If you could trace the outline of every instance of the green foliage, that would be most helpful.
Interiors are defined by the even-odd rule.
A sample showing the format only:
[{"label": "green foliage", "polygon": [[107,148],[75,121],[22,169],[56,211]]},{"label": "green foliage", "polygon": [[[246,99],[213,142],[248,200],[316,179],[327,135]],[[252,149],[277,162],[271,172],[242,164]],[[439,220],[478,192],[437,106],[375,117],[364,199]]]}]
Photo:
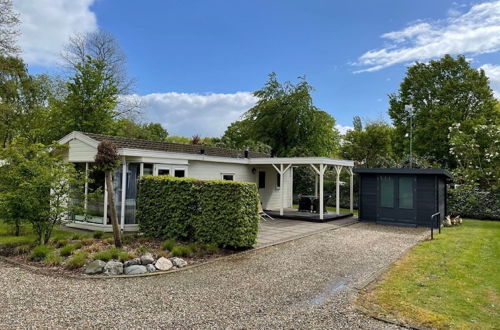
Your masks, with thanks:
[{"label": "green foliage", "polygon": [[21,244],[23,245],[19,245],[14,248],[14,254],[16,255],[20,255],[29,253],[31,251],[32,247],[30,244]]},{"label": "green foliage", "polygon": [[49,266],[59,266],[62,262],[62,258],[60,254],[56,253],[51,253],[47,255],[44,260],[44,263]]},{"label": "green foliage", "polygon": [[[483,190],[490,191],[500,191],[500,154],[499,150],[500,132],[500,103],[497,108],[496,123],[489,125],[477,125],[473,127],[471,131],[467,133],[462,129],[460,124],[455,124],[450,127],[450,153],[456,157],[457,161],[457,167],[452,171],[455,178],[455,183],[464,184],[471,186],[476,186]],[[481,205],[476,206],[481,208]]]},{"label": "green foliage", "polygon": [[48,254],[52,252],[53,249],[54,248],[48,245],[37,245],[32,251],[29,257],[30,260],[35,261],[41,261],[47,257]]},{"label": "green foliage", "polygon": [[9,222],[25,221],[30,223],[37,236],[37,244],[47,244],[51,236],[54,226],[61,224],[76,207],[70,200],[80,193],[76,188],[81,182],[72,164],[64,161],[64,147],[59,145],[47,146],[40,144],[32,144],[25,140],[16,140],[6,148],[0,150],[0,157],[4,162],[0,168],[0,217]]},{"label": "green foliage", "polygon": [[66,257],[72,254],[73,252],[76,248],[75,246],[70,244],[71,245],[67,245],[60,249],[60,252],[59,252],[61,256]]},{"label": "green foliage", "polygon": [[312,88],[303,77],[297,85],[289,82],[282,84],[278,82],[275,73],[271,73],[265,86],[253,94],[259,99],[256,105],[244,114],[243,120],[233,123],[227,130],[222,138],[222,142],[234,148],[241,149],[246,146],[250,147],[262,144],[270,146],[275,154],[279,156],[329,156],[338,153],[339,143],[339,134],[335,127],[335,121],[333,117],[313,105],[311,94]]},{"label": "green foliage", "polygon": [[170,239],[163,242],[162,247],[162,249],[171,251],[176,245],[176,241],[171,239]]},{"label": "green foliage", "polygon": [[172,256],[177,257],[192,257],[194,253],[192,247],[188,245],[176,245],[171,251]]},{"label": "green foliage", "polygon": [[65,247],[68,243],[68,240],[64,239],[54,239],[53,241],[55,246],[59,248]]},{"label": "green foliage", "polygon": [[251,247],[255,242],[258,229],[258,216],[257,212],[258,200],[257,190],[255,184],[219,180],[205,181],[186,178],[174,178],[167,176],[156,177],[146,176],[140,180],[137,202],[137,211],[136,216],[141,230],[146,236],[172,239],[196,241],[230,247]]},{"label": "green foliage", "polygon": [[74,131],[79,131],[97,133],[111,133],[114,117],[118,115],[115,109],[118,103],[118,89],[116,80],[112,73],[107,70],[106,63],[102,59],[94,58],[87,56],[82,62],[75,65],[75,74],[67,84],[68,94],[65,99],[62,108],[63,121],[59,121],[65,124],[67,133]]},{"label": "green foliage", "polygon": [[104,235],[104,232],[100,231],[95,231],[93,234],[93,238],[97,239],[101,239]]},{"label": "green foliage", "polygon": [[385,122],[381,121],[370,122],[362,126],[360,122],[356,124],[356,116],[353,124],[357,129],[347,131],[343,139],[342,149],[341,153],[343,158],[353,160],[362,166],[370,168],[379,167],[387,167],[391,163],[393,156],[392,146],[394,138],[394,129]]},{"label": "green foliage", "polygon": [[132,259],[132,257],[128,252],[124,251],[120,251],[118,254],[118,260],[122,262],[124,262],[128,260]]},{"label": "green foliage", "polygon": [[409,67],[398,93],[389,95],[390,103],[389,114],[393,121],[396,137],[394,141],[394,147],[399,155],[409,152],[409,120],[410,116],[404,105],[410,105],[414,106],[413,127],[413,150],[419,156],[429,156],[431,160],[439,163],[441,167],[452,168],[456,166],[457,159],[450,152],[450,141],[448,128],[459,122],[463,131],[469,133],[473,126],[480,124],[488,125],[498,118],[494,109],[496,103],[483,70],[477,70],[471,67],[463,55],[456,58],[447,55],[442,58],[425,63],[417,63]]},{"label": "green foliage", "polygon": [[106,262],[114,259],[116,260],[120,259],[120,257],[126,258],[127,256],[122,252],[124,252],[122,249],[113,247],[101,252],[95,254],[94,256],[94,260],[99,260],[106,261]]},{"label": "green foliage", "polygon": [[477,219],[485,219],[500,220],[500,191],[482,191],[475,187],[468,185],[462,185],[457,188],[448,190],[448,211],[450,214]]},{"label": "green foliage", "polygon": [[143,139],[155,141],[164,141],[168,138],[168,133],[166,129],[159,123],[138,123],[126,118],[120,118],[114,122],[113,126],[113,130],[112,134],[117,136],[121,136],[130,138]]},{"label": "green foliage", "polygon": [[140,246],[135,249],[136,253],[140,255],[145,253],[149,251],[150,249],[146,246],[142,245]]},{"label": "green foliage", "polygon": [[66,262],[65,267],[69,269],[76,269],[80,268],[84,266],[87,260],[87,255],[84,251],[80,251],[76,253]]}]

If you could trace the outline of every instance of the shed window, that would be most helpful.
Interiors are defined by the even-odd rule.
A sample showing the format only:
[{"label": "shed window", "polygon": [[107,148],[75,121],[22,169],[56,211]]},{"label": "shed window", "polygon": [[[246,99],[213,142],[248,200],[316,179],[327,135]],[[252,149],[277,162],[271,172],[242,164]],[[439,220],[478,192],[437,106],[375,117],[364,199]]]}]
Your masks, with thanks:
[{"label": "shed window", "polygon": [[399,208],[408,209],[413,209],[413,178],[411,177],[403,177],[403,176],[399,178]]},{"label": "shed window", "polygon": [[234,174],[221,174],[222,178],[222,180],[233,181],[234,181]]},{"label": "shed window", "polygon": [[381,176],[380,181],[380,203],[381,207],[393,208],[394,206],[394,181],[393,177],[389,176]]},{"label": "shed window", "polygon": [[259,189],[264,189],[265,187],[266,175],[265,171],[259,171]]},{"label": "shed window", "polygon": [[164,175],[170,175],[170,170],[168,169],[158,169],[158,174],[159,176]]},{"label": "shed window", "polygon": [[144,163],[143,166],[143,175],[153,175],[153,164],[149,163]]},{"label": "shed window", "polygon": [[279,189],[280,189],[281,185],[281,176],[278,172],[277,174],[276,179],[276,188]]}]

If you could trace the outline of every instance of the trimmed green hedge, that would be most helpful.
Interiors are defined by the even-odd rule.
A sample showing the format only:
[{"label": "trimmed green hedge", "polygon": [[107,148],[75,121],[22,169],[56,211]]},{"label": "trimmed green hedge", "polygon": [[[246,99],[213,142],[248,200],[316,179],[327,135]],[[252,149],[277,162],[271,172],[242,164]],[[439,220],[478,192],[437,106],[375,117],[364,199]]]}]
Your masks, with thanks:
[{"label": "trimmed green hedge", "polygon": [[137,211],[136,216],[140,229],[145,235],[165,239],[175,239],[213,243],[223,247],[239,248],[252,246],[256,241],[258,229],[258,194],[255,184],[220,180],[200,180],[189,178],[176,178],[168,176],[145,176],[140,179],[137,201]]},{"label": "trimmed green hedge", "polygon": [[459,215],[466,218],[481,219],[500,220],[500,191],[493,192],[483,191],[467,186],[461,186],[457,188],[448,190],[448,210],[450,214]]}]

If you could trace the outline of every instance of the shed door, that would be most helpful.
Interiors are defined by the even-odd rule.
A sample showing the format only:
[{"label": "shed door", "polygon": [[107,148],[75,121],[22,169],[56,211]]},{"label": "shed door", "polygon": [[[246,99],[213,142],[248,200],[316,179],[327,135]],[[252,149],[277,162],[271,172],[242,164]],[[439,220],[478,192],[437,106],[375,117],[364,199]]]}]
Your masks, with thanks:
[{"label": "shed door", "polygon": [[379,175],[378,194],[378,220],[382,222],[386,222],[406,224],[415,224],[416,220],[416,181],[414,176]]}]

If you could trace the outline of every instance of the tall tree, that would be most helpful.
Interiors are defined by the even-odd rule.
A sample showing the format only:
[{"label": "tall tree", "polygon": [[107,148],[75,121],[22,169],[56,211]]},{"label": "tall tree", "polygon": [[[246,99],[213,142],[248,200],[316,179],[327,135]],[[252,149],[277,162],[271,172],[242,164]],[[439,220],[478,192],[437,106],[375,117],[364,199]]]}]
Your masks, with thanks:
[{"label": "tall tree", "polygon": [[133,138],[150,140],[157,141],[164,141],[168,138],[168,133],[166,129],[159,123],[138,123],[133,120],[125,118],[120,118],[116,120],[113,126],[113,135],[126,137]]},{"label": "tall tree", "polygon": [[77,34],[71,37],[62,55],[64,61],[72,76],[77,75],[81,70],[83,64],[88,62],[89,58],[97,62],[101,63],[103,74],[113,80],[116,87],[116,95],[122,95],[117,100],[114,112],[114,117],[133,117],[139,113],[142,106],[139,98],[132,95],[134,82],[128,75],[126,67],[127,63],[125,54],[117,41],[111,33],[100,30],[95,32],[83,34]]},{"label": "tall tree", "polygon": [[95,158],[95,162],[98,168],[105,172],[105,177],[108,195],[108,208],[111,220],[114,238],[114,243],[116,247],[122,247],[121,233],[118,224],[117,214],[116,212],[113,179],[113,171],[119,166],[120,162],[116,147],[111,141],[104,140],[98,146],[98,151]]},{"label": "tall tree", "polygon": [[13,7],[12,0],[0,0],[0,56],[14,56],[20,53],[20,49],[16,43],[16,40],[20,33],[18,27],[20,22],[19,18],[19,14],[15,11]]},{"label": "tall tree", "polygon": [[106,64],[100,59],[96,59],[89,56],[85,61],[76,65],[76,73],[67,84],[69,92],[62,105],[61,105],[66,128],[66,133],[73,131],[81,131],[95,133],[110,133],[113,125],[113,121],[116,116],[115,110],[118,100],[118,90],[115,79],[106,68]]},{"label": "tall tree", "polygon": [[462,55],[455,58],[447,55],[442,58],[425,63],[417,63],[409,67],[398,93],[389,95],[390,105],[389,114],[396,130],[395,149],[400,155],[409,152],[409,140],[407,136],[409,132],[410,114],[404,105],[412,105],[414,110],[413,121],[413,150],[416,155],[429,157],[443,166],[451,168],[455,167],[457,163],[455,157],[450,153],[449,128],[455,123],[460,123],[462,128],[466,132],[470,132],[473,126],[479,124],[489,124],[494,116],[494,106],[496,102],[483,70],[478,70],[471,67],[469,62]]},{"label": "tall tree", "polygon": [[225,133],[222,139],[242,144],[248,141],[256,141],[270,146],[273,153],[279,156],[305,155],[312,156],[330,156],[338,151],[339,141],[339,134],[335,127],[335,121],[333,117],[313,105],[311,94],[312,88],[302,76],[299,83],[295,84],[288,82],[282,84],[278,81],[275,73],[271,73],[267,82],[264,87],[254,93],[258,100],[256,105],[245,113],[241,121],[233,123]]},{"label": "tall tree", "polygon": [[381,121],[369,122],[363,126],[358,117],[354,117],[354,130],[348,130],[343,139],[342,150],[341,154],[343,158],[354,160],[364,167],[382,167],[391,165],[393,161],[393,153],[392,146],[394,133],[394,129],[388,124]]}]

